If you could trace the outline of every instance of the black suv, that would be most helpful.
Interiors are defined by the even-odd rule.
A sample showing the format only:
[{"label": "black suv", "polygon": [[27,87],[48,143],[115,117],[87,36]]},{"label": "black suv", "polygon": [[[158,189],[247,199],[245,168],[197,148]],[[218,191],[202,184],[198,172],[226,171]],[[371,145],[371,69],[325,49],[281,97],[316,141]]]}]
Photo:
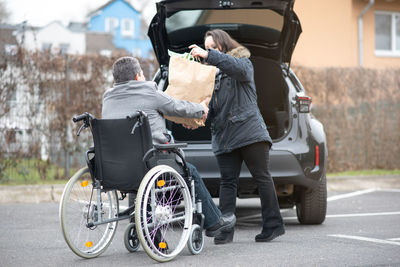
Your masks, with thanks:
[{"label": "black suv", "polygon": [[[293,10],[293,0],[233,0],[229,1],[209,0],[165,0],[157,3],[157,12],[152,21],[148,31],[160,68],[154,79],[158,84],[160,89],[165,90],[168,84],[168,65],[169,61],[168,50],[180,53],[188,52],[188,45],[197,44],[203,47],[204,35],[206,31],[217,28],[225,30],[235,39],[250,50],[254,68],[259,108],[273,140],[273,144],[270,154],[270,169],[275,185],[281,208],[291,208],[296,205],[298,221],[303,224],[319,224],[324,221],[326,214],[327,197],[326,180],[326,162],[327,152],[326,137],[321,123],[310,114],[311,98],[306,95],[303,87],[290,68],[290,60],[298,38],[302,30],[297,16]],[[220,175],[216,160],[211,148],[211,137],[209,124],[192,132],[175,123],[168,122],[168,127],[177,141],[185,142],[189,144],[185,151],[187,160],[196,166],[204,180],[212,196],[218,197]],[[239,181],[238,198],[258,197],[257,188],[247,168],[243,165]]]}]

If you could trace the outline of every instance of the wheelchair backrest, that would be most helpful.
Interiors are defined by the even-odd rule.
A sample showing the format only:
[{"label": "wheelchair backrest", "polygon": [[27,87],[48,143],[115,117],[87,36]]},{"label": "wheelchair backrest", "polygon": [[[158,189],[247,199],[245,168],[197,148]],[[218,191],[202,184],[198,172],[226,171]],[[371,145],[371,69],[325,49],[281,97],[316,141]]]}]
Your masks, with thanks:
[{"label": "wheelchair backrest", "polygon": [[127,192],[136,191],[138,188],[142,179],[146,172],[146,167],[142,160],[144,155],[152,146],[152,139],[150,127],[147,116],[143,115],[139,115],[135,117],[124,119],[93,119],[91,123],[95,149],[95,176],[101,183],[104,189],[115,189]]}]

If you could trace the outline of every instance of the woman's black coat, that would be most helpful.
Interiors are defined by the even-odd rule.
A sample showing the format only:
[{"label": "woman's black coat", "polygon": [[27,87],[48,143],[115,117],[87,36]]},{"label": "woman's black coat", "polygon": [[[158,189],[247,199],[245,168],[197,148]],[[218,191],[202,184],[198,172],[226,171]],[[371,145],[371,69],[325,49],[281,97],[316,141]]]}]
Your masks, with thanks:
[{"label": "woman's black coat", "polygon": [[208,56],[206,60],[208,64],[216,66],[221,71],[216,77],[214,92],[209,105],[209,114],[208,118],[211,122],[212,143],[213,151],[216,155],[230,152],[235,149],[258,142],[264,141],[269,142],[272,146],[272,141],[267,130],[267,128],[257,105],[257,97],[254,79],[254,71],[252,63],[249,59],[250,53],[246,48],[241,46],[234,49],[225,54],[212,49],[208,49]]}]

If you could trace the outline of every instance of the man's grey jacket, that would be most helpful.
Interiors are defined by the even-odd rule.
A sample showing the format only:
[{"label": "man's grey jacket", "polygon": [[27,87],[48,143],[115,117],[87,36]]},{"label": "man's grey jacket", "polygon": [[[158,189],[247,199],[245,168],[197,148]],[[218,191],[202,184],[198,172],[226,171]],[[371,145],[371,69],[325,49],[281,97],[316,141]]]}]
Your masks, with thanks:
[{"label": "man's grey jacket", "polygon": [[102,119],[115,119],[124,118],[138,110],[144,111],[148,116],[152,133],[153,143],[165,143],[170,141],[163,115],[191,118],[201,118],[203,114],[203,109],[202,105],[188,101],[178,100],[171,97],[158,89],[155,82],[147,81],[139,81],[133,80],[127,82],[115,84],[113,88],[108,89],[103,96]]}]

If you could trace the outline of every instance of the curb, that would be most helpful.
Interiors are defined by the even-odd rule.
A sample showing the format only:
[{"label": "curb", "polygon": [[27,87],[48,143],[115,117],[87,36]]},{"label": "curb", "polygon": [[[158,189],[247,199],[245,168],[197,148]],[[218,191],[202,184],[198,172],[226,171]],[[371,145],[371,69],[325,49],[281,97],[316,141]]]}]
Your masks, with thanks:
[{"label": "curb", "polygon": [[349,177],[345,176],[335,177],[327,177],[327,187],[328,191],[352,191],[370,189],[400,189],[400,175],[387,175],[383,176],[353,176]]},{"label": "curb", "polygon": [[[23,203],[44,203],[48,202],[53,203],[59,203],[62,195],[65,184],[52,184],[48,185],[31,185],[9,186],[0,186],[0,204]],[[353,176],[349,177],[345,176],[341,177],[327,177],[327,191],[339,191],[343,192],[348,191],[354,191],[368,189],[400,189],[400,175],[389,175],[385,176]]]},{"label": "curb", "polygon": [[65,185],[61,184],[56,184],[54,185],[32,185],[10,186],[0,186],[0,204],[19,203],[32,203],[55,202],[59,202],[61,198],[63,191]]}]

